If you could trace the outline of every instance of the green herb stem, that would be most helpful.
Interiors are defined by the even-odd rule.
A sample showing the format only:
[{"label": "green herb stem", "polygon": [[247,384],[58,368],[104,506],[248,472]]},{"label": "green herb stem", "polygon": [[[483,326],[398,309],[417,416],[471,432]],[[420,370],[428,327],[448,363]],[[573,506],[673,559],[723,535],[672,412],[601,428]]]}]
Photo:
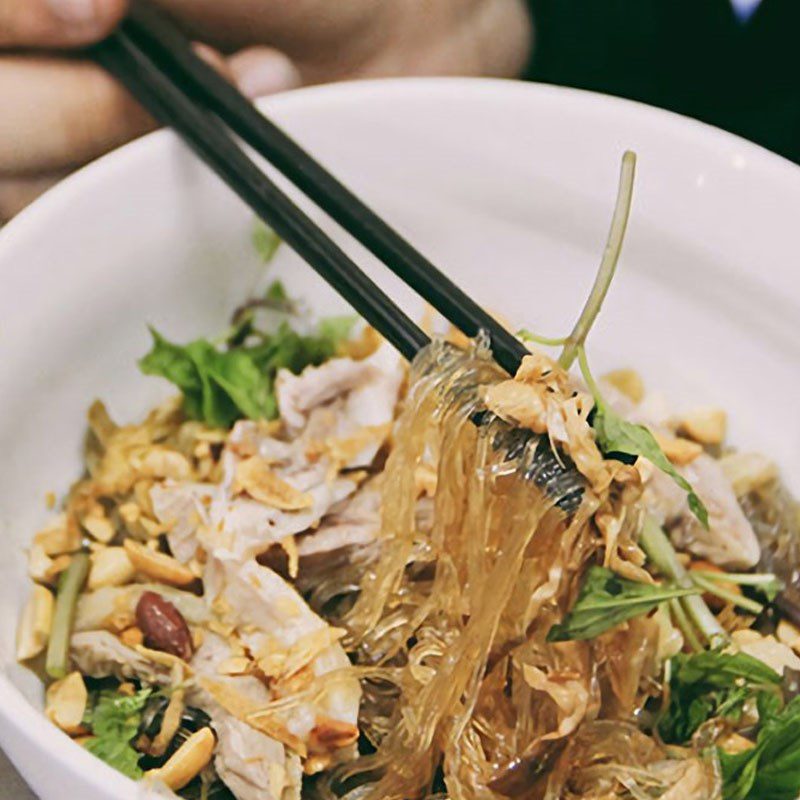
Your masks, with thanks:
[{"label": "green herb stem", "polygon": [[675,620],[685,639],[693,651],[698,652],[704,649],[702,643],[696,634],[693,626],[686,613],[681,603],[679,598],[673,598],[669,603],[669,607]]},{"label": "green herb stem", "polygon": [[763,605],[758,602],[726,589],[718,583],[694,573],[690,573],[690,578],[694,583],[705,591],[710,593],[745,610],[749,611],[757,615],[761,613],[764,609]]},{"label": "green herb stem", "polygon": [[584,346],[582,345],[577,348],[577,356],[581,373],[596,403],[598,403],[598,398],[602,397],[600,389],[592,374],[588,364],[588,360]]},{"label": "green herb stem", "polygon": [[525,342],[531,342],[545,346],[557,347],[565,345],[567,341],[566,337],[559,338],[545,337],[534,333],[527,329],[522,328],[516,334],[517,338],[518,338]]},{"label": "green herb stem", "polygon": [[[667,536],[655,520],[649,514],[645,519],[642,530],[640,542],[647,556],[664,576],[682,586],[692,585],[692,580],[688,573],[678,560],[675,552]],[[727,634],[701,597],[696,595],[680,598],[679,602],[706,641],[712,644],[727,640]]]},{"label": "green herb stem", "polygon": [[69,646],[78,597],[86,579],[89,567],[89,557],[87,553],[81,552],[74,554],[69,565],[59,578],[53,620],[46,658],[46,672],[51,678],[58,679],[66,677],[69,661]]},{"label": "green herb stem", "polygon": [[703,570],[692,571],[692,576],[699,576],[714,581],[725,583],[757,587],[774,583],[778,580],[774,574],[770,573],[737,573],[715,572]]},{"label": "green herb stem", "polygon": [[594,284],[582,312],[571,333],[567,338],[566,344],[558,362],[564,369],[568,369],[572,364],[580,347],[585,340],[600,310],[614,275],[619,258],[630,213],[636,164],[636,155],[631,151],[626,151],[622,159],[618,192],[605,249]]}]

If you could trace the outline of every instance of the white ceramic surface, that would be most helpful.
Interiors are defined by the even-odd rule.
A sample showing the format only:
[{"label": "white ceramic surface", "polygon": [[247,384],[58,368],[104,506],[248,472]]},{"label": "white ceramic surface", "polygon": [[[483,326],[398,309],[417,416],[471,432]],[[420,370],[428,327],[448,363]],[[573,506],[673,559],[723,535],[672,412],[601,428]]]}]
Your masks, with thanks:
[{"label": "white ceramic surface", "polygon": [[[604,242],[623,148],[636,149],[640,159],[633,214],[619,275],[589,345],[596,368],[633,364],[680,405],[696,402],[722,403],[731,412],[733,441],[774,454],[796,490],[800,488],[799,337],[800,170],[784,160],[706,126],[639,105],[574,91],[522,84],[454,79],[395,81],[304,90],[266,103],[274,117],[364,196],[485,305],[550,336],[565,333],[584,299]],[[214,332],[259,279],[261,271],[249,247],[250,214],[169,133],[157,133],[112,154],[61,184],[0,233],[0,639],[0,743],[42,798],[135,798],[138,789],[77,747],[40,716],[41,690],[36,679],[13,662],[13,638],[18,611],[28,591],[23,550],[37,524],[45,520],[44,493],[65,491],[78,472],[83,416],[92,398],[103,397],[120,420],[137,416],[166,389],[158,381],[138,376],[134,360],[147,349],[146,321],[178,339]],[[309,269],[285,251],[276,267],[313,306],[326,307],[334,301]],[[398,287],[373,268],[393,293]]]}]

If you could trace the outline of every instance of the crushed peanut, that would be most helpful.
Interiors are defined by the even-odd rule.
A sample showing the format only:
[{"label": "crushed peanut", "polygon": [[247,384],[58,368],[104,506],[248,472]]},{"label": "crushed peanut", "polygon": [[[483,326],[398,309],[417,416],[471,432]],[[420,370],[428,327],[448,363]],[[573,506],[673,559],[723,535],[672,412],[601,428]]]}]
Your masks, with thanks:
[{"label": "crushed peanut", "polygon": [[16,647],[17,659],[21,661],[33,658],[41,653],[47,645],[52,624],[54,601],[53,595],[45,586],[35,585],[21,616],[17,632]]},{"label": "crushed peanut", "polygon": [[83,732],[82,723],[88,698],[88,693],[81,672],[74,671],[64,678],[53,683],[46,691],[45,715],[60,728],[66,732],[73,735]]},{"label": "crushed peanut", "polygon": [[196,579],[194,573],[187,567],[171,556],[154,550],[137,542],[127,539],[124,543],[124,548],[135,570],[140,573],[155,581],[179,587],[191,585]]},{"label": "crushed peanut", "polygon": [[678,422],[678,432],[703,445],[719,445],[724,441],[727,428],[727,413],[721,408],[700,408],[680,418]]}]

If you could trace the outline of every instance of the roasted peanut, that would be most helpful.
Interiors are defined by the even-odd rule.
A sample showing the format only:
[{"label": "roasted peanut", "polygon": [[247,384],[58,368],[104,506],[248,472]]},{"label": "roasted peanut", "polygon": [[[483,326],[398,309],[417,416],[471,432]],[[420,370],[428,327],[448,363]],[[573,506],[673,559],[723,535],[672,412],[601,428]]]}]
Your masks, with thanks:
[{"label": "roasted peanut", "polygon": [[317,723],[310,733],[310,749],[314,752],[323,752],[342,748],[352,744],[357,741],[359,733],[357,727],[349,723],[327,717],[318,718]]},{"label": "roasted peanut", "polygon": [[124,541],[124,547],[132,564],[137,571],[158,582],[180,587],[189,585],[196,580],[194,573],[172,556],[156,551],[130,539]]},{"label": "roasted peanut", "polygon": [[17,633],[16,648],[17,659],[21,661],[35,657],[43,651],[48,641],[52,623],[54,600],[52,593],[45,586],[34,585],[31,595],[21,616]]},{"label": "roasted peanut", "polygon": [[212,729],[204,727],[191,735],[168,760],[162,767],[146,772],[147,776],[162,782],[172,790],[177,791],[185,786],[206,767],[211,760],[216,741]]},{"label": "roasted peanut", "polygon": [[120,640],[126,645],[130,647],[135,647],[144,643],[144,635],[141,629],[136,626],[126,627],[119,635]]},{"label": "roasted peanut", "polygon": [[106,517],[98,513],[93,513],[81,519],[81,523],[85,530],[95,539],[100,542],[107,543],[112,540],[116,532],[113,523]]},{"label": "roasted peanut", "polygon": [[79,734],[82,730],[82,722],[88,698],[88,693],[81,674],[75,671],[50,686],[46,693],[46,700],[45,713],[48,718],[64,731],[70,734]]},{"label": "roasted peanut", "polygon": [[37,533],[34,538],[34,543],[40,546],[45,554],[50,557],[74,552],[81,548],[81,537],[80,532],[76,525],[68,522],[66,515],[62,514],[53,519],[48,525]]},{"label": "roasted peanut", "polygon": [[106,586],[120,586],[131,582],[135,575],[135,569],[125,549],[121,547],[108,547],[94,552],[91,557],[91,567],[88,579],[88,588],[92,590]]},{"label": "roasted peanut", "polygon": [[639,404],[643,398],[645,393],[643,381],[639,373],[632,369],[618,369],[610,372],[603,376],[604,380],[614,387],[634,403]]},{"label": "roasted peanut", "polygon": [[679,420],[678,432],[703,445],[716,445],[721,444],[725,437],[727,425],[727,416],[724,410],[717,408],[700,408],[686,415]]},{"label": "roasted peanut", "polygon": [[701,445],[694,441],[680,437],[664,436],[656,433],[654,435],[659,445],[668,459],[677,466],[683,466],[690,463],[704,452]]},{"label": "roasted peanut", "polygon": [[187,661],[191,658],[193,650],[191,633],[186,622],[174,605],[155,592],[145,590],[136,605],[136,621],[144,636],[145,646],[168,653]]}]

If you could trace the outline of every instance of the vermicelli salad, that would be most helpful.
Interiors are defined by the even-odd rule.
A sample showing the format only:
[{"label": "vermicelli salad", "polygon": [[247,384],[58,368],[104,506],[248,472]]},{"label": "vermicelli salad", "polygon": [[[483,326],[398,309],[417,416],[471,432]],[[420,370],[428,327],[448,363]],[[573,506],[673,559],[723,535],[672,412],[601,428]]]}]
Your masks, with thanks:
[{"label": "vermicelli salad", "polygon": [[[341,317],[310,325],[279,283],[240,309],[220,338],[176,345],[154,330],[152,350],[140,362],[143,373],[169,379],[181,392],[137,424],[119,426],[99,402],[91,406],[83,475],[29,549],[29,569],[34,586],[19,625],[18,658],[43,674],[47,716],[75,741],[129,777],[193,798],[398,800],[526,798],[792,800],[800,794],[800,608],[797,578],[800,512],[768,455],[740,451],[726,441],[726,411],[707,407],[678,415],[629,368],[593,377],[584,344],[613,274],[627,217],[634,164],[628,155],[611,236],[592,295],[570,336],[554,339],[520,331],[531,350],[512,379],[493,363],[486,340],[469,341],[453,332],[425,349],[408,368],[376,332]],[[263,228],[260,245],[274,249]]]}]

